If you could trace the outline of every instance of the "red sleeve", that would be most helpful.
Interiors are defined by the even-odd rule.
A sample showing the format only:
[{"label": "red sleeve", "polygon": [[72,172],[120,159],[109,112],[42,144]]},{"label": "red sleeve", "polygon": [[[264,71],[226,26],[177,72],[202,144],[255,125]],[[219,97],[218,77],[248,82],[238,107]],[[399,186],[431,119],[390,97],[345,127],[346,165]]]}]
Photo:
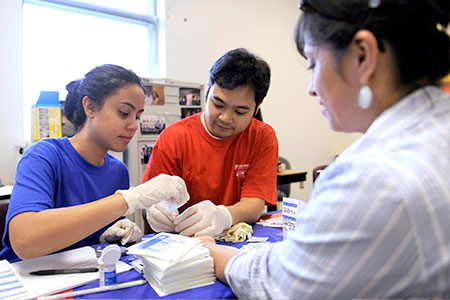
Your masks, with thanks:
[{"label": "red sleeve", "polygon": [[276,205],[277,203],[277,183],[278,147],[278,143],[275,132],[268,124],[260,133],[256,134],[258,138],[255,142],[255,151],[253,154],[252,160],[242,188],[241,197],[257,197],[265,200],[267,204]]},{"label": "red sleeve", "polygon": [[142,182],[145,182],[158,175],[164,173],[164,174],[181,176],[181,171],[178,160],[175,153],[169,150],[170,149],[175,147],[170,147],[171,140],[168,135],[163,132],[158,139],[154,147],[148,164],[145,171]]}]

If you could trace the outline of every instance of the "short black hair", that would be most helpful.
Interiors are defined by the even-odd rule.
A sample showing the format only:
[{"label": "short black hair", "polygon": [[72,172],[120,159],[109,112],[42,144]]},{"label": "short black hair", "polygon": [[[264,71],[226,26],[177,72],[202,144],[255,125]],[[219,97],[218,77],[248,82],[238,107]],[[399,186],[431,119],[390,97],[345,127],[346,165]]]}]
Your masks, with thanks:
[{"label": "short black hair", "polygon": [[385,51],[384,42],[392,47],[396,62],[396,69],[398,73],[397,83],[417,87],[429,84],[435,84],[450,72],[450,39],[445,30],[449,22],[450,14],[450,0],[414,0],[410,1],[388,0],[379,1],[378,5],[372,6],[371,1],[351,0],[302,0],[300,8],[302,12],[298,20],[295,35],[298,51],[304,56],[303,50],[306,36],[316,45],[324,43],[334,51],[338,60],[341,55],[349,46],[354,36],[359,30],[364,29],[371,31],[376,37],[380,51]]},{"label": "short black hair", "polygon": [[247,86],[253,90],[255,94],[255,102],[257,106],[261,103],[266,95],[270,85],[270,79],[271,73],[269,65],[261,58],[243,48],[238,48],[227,52],[214,63],[209,72],[209,87],[207,93],[207,97],[211,88],[215,83],[221,88],[232,90],[238,87]]},{"label": "short black hair", "polygon": [[100,109],[103,105],[106,98],[113,95],[121,88],[130,85],[138,85],[145,93],[145,89],[140,79],[135,73],[120,66],[111,64],[107,64],[96,67],[87,73],[83,79],[74,80],[65,86],[68,92],[64,106],[64,113],[70,122],[74,125],[77,132],[82,128],[86,120],[86,115],[83,108],[82,99],[87,95]]}]

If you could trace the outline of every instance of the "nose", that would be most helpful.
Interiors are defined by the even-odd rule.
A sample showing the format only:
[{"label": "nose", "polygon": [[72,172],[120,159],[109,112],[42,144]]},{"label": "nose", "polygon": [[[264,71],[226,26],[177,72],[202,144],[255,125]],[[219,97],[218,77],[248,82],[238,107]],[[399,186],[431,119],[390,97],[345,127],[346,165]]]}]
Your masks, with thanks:
[{"label": "nose", "polygon": [[227,110],[223,112],[218,116],[220,120],[224,123],[232,123],[233,121],[232,112],[229,110]]},{"label": "nose", "polygon": [[308,87],[308,94],[315,97],[316,95],[317,97],[317,95],[313,86],[312,79],[310,79]]},{"label": "nose", "polygon": [[136,119],[132,119],[129,123],[128,121],[127,128],[127,130],[134,132],[132,133],[134,134],[138,128],[138,121]]}]

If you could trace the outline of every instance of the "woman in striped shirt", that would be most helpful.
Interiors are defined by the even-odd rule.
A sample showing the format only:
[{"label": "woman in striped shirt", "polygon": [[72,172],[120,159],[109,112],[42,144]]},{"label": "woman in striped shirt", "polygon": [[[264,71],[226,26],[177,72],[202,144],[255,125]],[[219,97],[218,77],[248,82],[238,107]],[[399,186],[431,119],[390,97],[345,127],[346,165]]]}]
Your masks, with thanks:
[{"label": "woman in striped shirt", "polygon": [[317,98],[332,129],[344,132],[363,132],[363,136],[349,147],[330,165],[321,174],[315,184],[307,208],[298,215],[297,229],[287,239],[268,248],[250,252],[239,253],[217,245],[211,239],[205,238],[203,243],[209,248],[214,259],[218,278],[229,284],[238,298],[255,299],[275,298],[281,299],[404,298],[450,298],[450,96],[438,88],[438,81],[450,72],[450,42],[446,30],[450,15],[450,0],[425,0],[403,1],[381,0],[302,0],[300,4],[301,14],[298,21],[295,37],[300,54],[307,59],[311,75],[308,93]]}]

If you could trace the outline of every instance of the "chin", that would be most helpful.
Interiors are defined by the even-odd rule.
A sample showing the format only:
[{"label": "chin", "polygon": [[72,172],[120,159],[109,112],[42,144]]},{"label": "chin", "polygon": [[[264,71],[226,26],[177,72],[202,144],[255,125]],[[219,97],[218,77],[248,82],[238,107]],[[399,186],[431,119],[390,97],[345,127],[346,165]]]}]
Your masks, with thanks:
[{"label": "chin", "polygon": [[124,152],[126,149],[127,145],[123,146],[115,146],[114,148],[114,146],[110,148],[110,151],[119,152]]}]

